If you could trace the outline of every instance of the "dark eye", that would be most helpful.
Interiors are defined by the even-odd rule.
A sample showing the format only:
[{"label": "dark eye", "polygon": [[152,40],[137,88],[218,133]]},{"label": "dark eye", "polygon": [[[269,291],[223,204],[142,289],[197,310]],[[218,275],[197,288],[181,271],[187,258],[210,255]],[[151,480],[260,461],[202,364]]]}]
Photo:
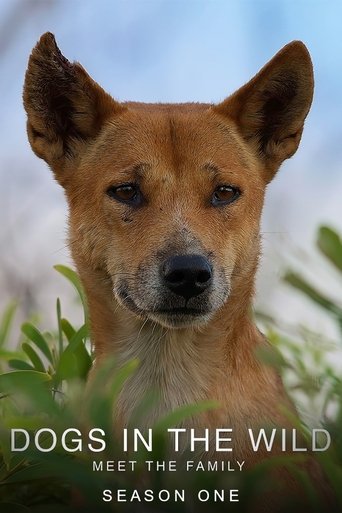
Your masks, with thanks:
[{"label": "dark eye", "polygon": [[116,200],[133,206],[137,206],[141,204],[142,200],[142,196],[141,192],[139,188],[136,184],[125,184],[117,186],[112,186],[107,189],[107,195],[111,198]]},{"label": "dark eye", "polygon": [[212,197],[211,202],[213,206],[222,206],[227,205],[231,203],[237,199],[240,195],[240,191],[237,187],[225,185],[223,185],[216,188],[214,192]]}]

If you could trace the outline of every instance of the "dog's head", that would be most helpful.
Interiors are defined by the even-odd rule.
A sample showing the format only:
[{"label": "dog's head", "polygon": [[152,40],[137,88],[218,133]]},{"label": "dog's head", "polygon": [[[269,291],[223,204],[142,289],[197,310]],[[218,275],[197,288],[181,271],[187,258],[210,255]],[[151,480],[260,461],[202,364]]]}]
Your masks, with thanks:
[{"label": "dog's head", "polygon": [[164,325],[175,327],[205,322],[234,294],[234,283],[239,276],[246,280],[254,273],[257,259],[259,226],[265,188],[284,159],[293,155],[299,144],[305,119],[312,101],[313,85],[312,66],[308,52],[301,42],[293,42],[285,47],[247,84],[218,105],[196,104],[158,104],[118,103],[94,82],[78,63],[71,63],[60,53],[52,34],[44,34],[32,53],[25,79],[24,102],[28,117],[28,134],[33,151],[49,164],[59,182],[65,189],[69,204],[71,249],[82,277],[94,270],[103,271],[117,301],[139,316],[152,319]]}]

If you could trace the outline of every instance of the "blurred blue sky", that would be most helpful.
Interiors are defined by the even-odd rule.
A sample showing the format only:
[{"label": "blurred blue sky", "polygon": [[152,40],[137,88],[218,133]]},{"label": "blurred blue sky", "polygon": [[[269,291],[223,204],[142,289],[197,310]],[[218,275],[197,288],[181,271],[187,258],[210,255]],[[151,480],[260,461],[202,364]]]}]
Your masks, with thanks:
[{"label": "blurred blue sky", "polygon": [[[259,279],[259,302],[279,309],[284,303],[283,293],[273,292],[274,284],[287,259],[293,245],[311,249],[315,228],[319,222],[328,222],[342,230],[342,129],[341,125],[342,103],[342,4],[341,0],[120,0],[0,0],[0,157],[2,221],[0,229],[1,258],[0,283],[3,303],[13,292],[49,309],[53,307],[49,302],[62,285],[56,283],[51,265],[68,259],[64,248],[66,207],[62,192],[57,186],[45,164],[32,154],[26,139],[24,113],[21,99],[23,79],[29,53],[41,34],[48,30],[55,33],[60,48],[69,59],[80,61],[97,82],[119,100],[183,102],[188,101],[218,102],[246,81],[285,44],[294,39],[301,39],[308,46],[314,63],[316,84],[314,103],[306,125],[300,149],[294,158],[285,164],[269,190],[264,216],[265,256]],[[322,263],[318,262],[314,278],[320,282]],[[296,302],[288,314],[298,309]]]}]

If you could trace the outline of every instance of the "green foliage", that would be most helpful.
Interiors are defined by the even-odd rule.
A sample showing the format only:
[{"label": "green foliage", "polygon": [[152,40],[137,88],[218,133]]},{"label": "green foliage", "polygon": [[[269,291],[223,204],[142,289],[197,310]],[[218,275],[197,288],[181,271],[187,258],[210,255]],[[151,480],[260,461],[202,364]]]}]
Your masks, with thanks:
[{"label": "green foliage", "polygon": [[3,348],[6,344],[11,326],[15,313],[17,305],[13,302],[14,303],[9,304],[4,313],[0,323],[0,348]]},{"label": "green foliage", "polygon": [[[335,318],[342,332],[342,303],[337,304],[336,301],[326,297],[325,294],[319,291],[305,279],[295,272],[290,271],[285,274],[284,279],[287,283],[305,295],[319,306],[323,308]],[[317,236],[317,247],[325,258],[342,274],[342,242],[340,236],[333,229],[323,226],[319,228]]]},{"label": "green foliage", "polygon": [[339,271],[342,272],[342,241],[340,236],[335,231],[328,227],[324,226],[321,226],[318,232],[317,245],[321,251],[329,260],[333,264],[334,264]]},{"label": "green foliage", "polygon": [[[8,360],[17,358],[21,360],[22,352],[16,351],[9,351],[7,348],[8,341],[11,328],[15,314],[17,306],[15,302],[9,304],[2,316],[0,323],[0,372],[4,370],[4,365]],[[22,363],[25,365],[25,362]]]},{"label": "green foliage", "polygon": [[[325,335],[316,333],[302,326],[289,326],[267,314],[258,313],[257,317],[263,326],[272,345],[264,354],[260,355],[263,361],[281,370],[287,389],[294,399],[300,411],[308,423],[314,425],[320,424],[329,431],[334,442],[331,450],[320,455],[318,459],[337,498],[337,511],[342,510],[342,496],[341,492],[342,474],[342,437],[340,428],[342,420],[342,377],[339,369],[341,365],[341,349],[342,337],[336,341],[328,340]],[[325,312],[336,322],[342,335],[342,303],[328,296],[297,271],[289,270],[284,274],[284,282],[302,294]],[[341,237],[331,228],[323,226],[318,229],[316,244],[318,250],[332,268],[331,275],[335,270],[342,276],[342,244]],[[302,484],[306,488],[307,484]]]},{"label": "green foliage", "polygon": [[[315,333],[303,326],[285,326],[280,319],[273,318],[269,315],[258,313],[258,319],[267,332],[268,339],[272,342],[272,351],[277,350],[278,356],[273,356],[273,365],[281,369],[289,391],[304,414],[308,422],[314,419],[329,427],[331,422],[335,423],[341,409],[341,400],[342,381],[336,360],[341,359],[341,349],[342,337],[337,341],[328,340],[324,334]],[[297,271],[289,270],[284,274],[284,281],[296,291],[302,294],[314,305],[330,316],[342,334],[342,303],[328,296]],[[323,226],[317,230],[316,247],[326,261],[328,268],[331,267],[331,274],[338,272],[342,279],[342,245],[340,236],[331,228]],[[267,363],[271,356],[267,355],[263,358]]]},{"label": "green foliage", "polygon": [[[144,488],[159,489],[186,488],[193,491],[201,489],[240,488],[240,502],[237,510],[230,504],[229,509],[240,512],[247,511],[258,499],[260,492],[277,486],[277,479],[273,477],[273,468],[280,463],[289,469],[301,485],[312,505],[312,510],[324,511],[312,482],[295,464],[302,457],[294,456],[268,460],[253,469],[240,474],[227,472],[186,472],[182,469],[174,473],[144,471],[143,463],[147,456],[143,447],[133,456],[137,463],[135,472],[92,472],[92,462],[100,459],[114,461],[128,459],[122,451],[122,443],[113,432],[113,416],[122,386],[137,369],[139,362],[133,360],[117,370],[115,361],[107,360],[93,380],[92,387],[84,386],[92,363],[89,338],[87,306],[83,289],[75,272],[64,266],[55,266],[56,270],[68,280],[76,291],[83,307],[85,323],[75,328],[62,314],[60,300],[56,305],[56,328],[49,333],[42,332],[33,323],[25,322],[21,328],[23,340],[19,348],[9,349],[8,343],[16,307],[14,303],[7,308],[0,322],[0,436],[0,511],[23,512],[66,513],[79,509],[91,512],[111,511],[132,512],[131,504],[101,503],[102,489],[135,488],[140,479],[144,479]],[[289,391],[307,412],[316,411],[321,424],[329,430],[334,442],[330,451],[317,456],[338,499],[338,510],[342,511],[342,437],[340,431],[342,419],[342,379],[327,356],[334,351],[334,344],[304,327],[299,327],[294,331],[283,326],[279,320],[259,313],[259,321],[266,329],[271,345],[258,353],[259,358],[282,373]],[[69,427],[78,428],[83,434],[83,450],[67,454],[58,435],[56,448],[50,452],[40,452],[32,445],[24,452],[10,452],[8,430],[15,428],[27,429],[31,434],[43,427],[51,428],[59,435]],[[213,401],[180,407],[162,418],[153,426],[154,448],[147,460],[168,460],[165,430],[218,406]],[[330,315],[342,326],[342,306],[312,285],[297,272],[289,271],[285,276],[286,283],[307,297]],[[331,228],[321,227],[318,232],[317,248],[338,272],[342,271],[342,240]],[[104,429],[106,433],[111,433],[105,453],[87,455],[86,446],[88,442],[85,432],[94,426]],[[166,511],[189,512],[189,503],[163,503],[148,503],[148,510],[161,512]],[[143,419],[146,412],[153,408],[158,392],[148,394],[133,414],[134,419]],[[214,512],[227,511],[227,504],[216,502]],[[48,447],[51,442],[47,434],[41,440],[42,447]],[[307,437],[307,428],[303,423],[295,426]],[[195,512],[207,511],[208,503],[204,503],[203,508],[199,505]],[[284,504],[284,511],[290,510]]]},{"label": "green foliage", "polygon": [[88,312],[87,303],[83,287],[76,272],[66,266],[62,265],[57,265],[53,267],[62,275],[69,280],[75,289],[82,303],[84,314],[85,323],[87,323],[88,317]]}]

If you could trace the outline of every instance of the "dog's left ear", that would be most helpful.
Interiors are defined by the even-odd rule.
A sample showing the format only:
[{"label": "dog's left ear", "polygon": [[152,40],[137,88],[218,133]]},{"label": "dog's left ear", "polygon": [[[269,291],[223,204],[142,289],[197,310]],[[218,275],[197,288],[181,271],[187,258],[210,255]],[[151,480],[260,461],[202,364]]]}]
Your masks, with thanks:
[{"label": "dog's left ear", "polygon": [[228,98],[218,105],[213,107],[214,111],[231,119],[235,122],[243,138],[250,143],[264,163],[266,181],[270,182],[282,161],[292,156],[298,148],[302,133],[305,119],[309,111],[313,95],[313,69],[309,53],[303,42],[295,41],[286,46],[269,61],[253,79]]}]

